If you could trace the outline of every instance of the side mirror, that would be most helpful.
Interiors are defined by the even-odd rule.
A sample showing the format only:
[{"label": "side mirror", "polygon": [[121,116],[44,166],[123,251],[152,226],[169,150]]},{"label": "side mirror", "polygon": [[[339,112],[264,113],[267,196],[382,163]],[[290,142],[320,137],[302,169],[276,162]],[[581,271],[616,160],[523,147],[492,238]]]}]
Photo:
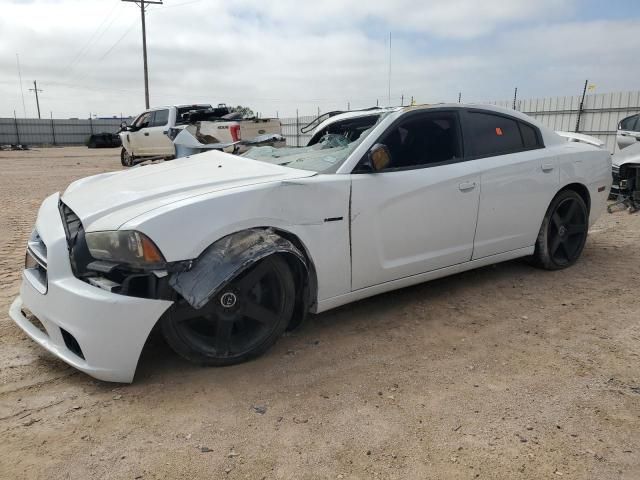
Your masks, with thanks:
[{"label": "side mirror", "polygon": [[368,154],[367,164],[373,172],[378,172],[383,170],[388,167],[391,163],[391,155],[387,146],[383,144],[375,144],[370,150]]},{"label": "side mirror", "polygon": [[122,121],[120,125],[121,129],[125,130],[127,126],[127,122],[126,121]]}]

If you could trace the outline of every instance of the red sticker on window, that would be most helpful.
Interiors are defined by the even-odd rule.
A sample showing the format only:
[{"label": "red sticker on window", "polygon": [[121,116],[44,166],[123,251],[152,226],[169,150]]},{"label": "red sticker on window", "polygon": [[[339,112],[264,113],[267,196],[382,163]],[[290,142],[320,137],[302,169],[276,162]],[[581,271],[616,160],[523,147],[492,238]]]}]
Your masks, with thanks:
[{"label": "red sticker on window", "polygon": [[496,135],[501,136],[503,135],[503,132],[501,128],[500,127],[496,127],[495,129]]}]

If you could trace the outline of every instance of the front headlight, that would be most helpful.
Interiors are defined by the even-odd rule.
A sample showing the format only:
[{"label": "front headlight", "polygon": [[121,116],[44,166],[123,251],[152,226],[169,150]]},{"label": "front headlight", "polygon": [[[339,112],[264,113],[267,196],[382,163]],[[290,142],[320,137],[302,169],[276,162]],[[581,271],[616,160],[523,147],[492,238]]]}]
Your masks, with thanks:
[{"label": "front headlight", "polygon": [[163,268],[165,265],[165,260],[162,254],[152,240],[142,233],[135,231],[104,231],[86,233],[85,237],[88,249],[91,255],[95,259],[127,264],[135,267],[146,268]]}]

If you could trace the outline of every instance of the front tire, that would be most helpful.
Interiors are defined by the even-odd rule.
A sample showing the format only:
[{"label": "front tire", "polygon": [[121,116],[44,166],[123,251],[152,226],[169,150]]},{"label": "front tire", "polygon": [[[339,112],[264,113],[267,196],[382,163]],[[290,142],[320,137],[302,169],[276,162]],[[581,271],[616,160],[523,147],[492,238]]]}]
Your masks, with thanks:
[{"label": "front tire", "polygon": [[587,207],[581,196],[573,190],[566,190],[560,192],[552,201],[543,220],[537,240],[533,258],[533,262],[536,266],[549,270],[557,270],[569,267],[577,261],[583,251],[588,232],[588,222],[589,216]]},{"label": "front tire", "polygon": [[129,152],[123,147],[122,146],[121,153],[121,164],[126,167],[132,167],[134,164],[134,160],[135,162],[133,155],[129,154]]},{"label": "front tire", "polygon": [[198,364],[213,366],[222,366],[241,363],[262,354],[272,346],[286,329],[292,317],[295,303],[295,287],[293,274],[285,259],[278,255],[272,255],[260,261],[231,281],[201,309],[196,310],[181,299],[175,303],[161,321],[161,329],[166,340],[173,350],[185,359]]}]

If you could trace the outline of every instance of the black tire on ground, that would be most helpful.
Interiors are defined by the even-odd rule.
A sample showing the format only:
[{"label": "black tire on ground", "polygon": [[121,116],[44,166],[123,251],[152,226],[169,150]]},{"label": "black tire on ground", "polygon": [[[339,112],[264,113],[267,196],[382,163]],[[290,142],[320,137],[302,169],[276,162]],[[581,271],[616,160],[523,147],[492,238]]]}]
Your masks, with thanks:
[{"label": "black tire on ground", "polygon": [[134,165],[134,157],[130,155],[129,154],[124,147],[122,147],[121,152],[121,163],[123,166],[130,167]]},{"label": "black tire on ground", "polygon": [[538,236],[533,257],[533,264],[538,267],[549,270],[556,270],[566,268],[574,264],[581,255],[587,238],[589,217],[587,207],[581,196],[573,190],[565,190],[558,193],[549,206],[542,223]]},{"label": "black tire on ground", "polygon": [[262,354],[272,346],[286,329],[292,317],[295,303],[295,287],[293,273],[283,256],[275,254],[263,259],[241,274],[227,285],[201,309],[195,310],[182,299],[177,300],[161,321],[161,329],[164,337],[171,348],[182,357],[197,364],[213,366],[223,366],[241,363]]}]

